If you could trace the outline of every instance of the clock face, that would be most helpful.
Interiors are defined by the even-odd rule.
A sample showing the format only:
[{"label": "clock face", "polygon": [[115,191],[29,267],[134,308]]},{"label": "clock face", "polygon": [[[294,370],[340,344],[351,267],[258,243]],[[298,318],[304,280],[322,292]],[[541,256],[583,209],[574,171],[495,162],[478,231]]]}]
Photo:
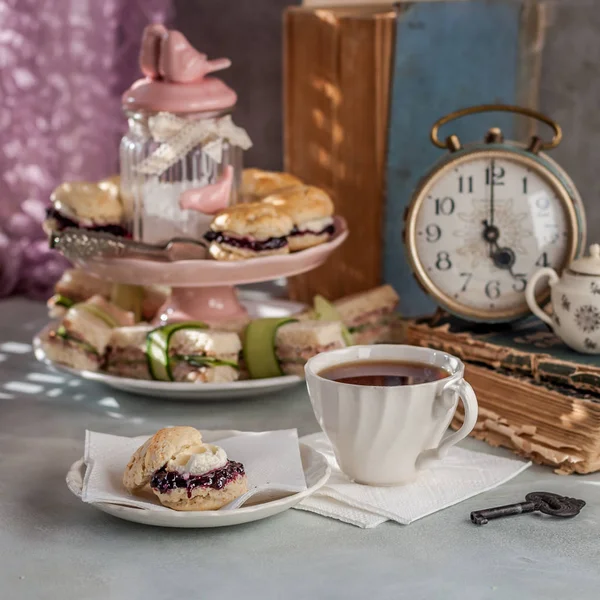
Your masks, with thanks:
[{"label": "clock face", "polygon": [[[453,311],[466,317],[501,320],[518,317],[528,312],[524,294],[527,282],[533,273],[545,266],[560,270],[572,259],[576,222],[568,198],[558,180],[534,161],[501,151],[486,151],[464,156],[449,164],[434,175],[422,189],[413,205],[408,224],[411,240],[412,259],[418,275],[430,293]],[[537,289],[538,295],[543,295],[545,290]]]}]

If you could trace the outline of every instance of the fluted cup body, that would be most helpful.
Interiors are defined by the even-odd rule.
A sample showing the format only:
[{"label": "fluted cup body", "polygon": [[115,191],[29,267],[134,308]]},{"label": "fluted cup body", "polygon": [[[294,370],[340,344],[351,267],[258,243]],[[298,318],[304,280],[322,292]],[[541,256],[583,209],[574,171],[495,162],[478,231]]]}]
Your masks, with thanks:
[{"label": "fluted cup body", "polygon": [[[463,378],[464,366],[458,358],[443,352],[421,347],[398,345],[376,345],[372,346],[356,346],[320,354],[310,359],[305,367],[307,386],[316,418],[331,443],[341,470],[354,482],[377,486],[388,486],[405,484],[414,481],[420,469],[426,468],[431,461],[441,458],[449,446],[464,438],[473,428],[477,414],[477,406],[474,394]],[[370,360],[418,362],[440,367],[448,372],[448,377],[421,384],[385,387],[342,383],[323,378],[319,375],[323,370],[338,364]],[[465,423],[459,431],[442,440],[457,408],[460,395],[465,405]]]}]

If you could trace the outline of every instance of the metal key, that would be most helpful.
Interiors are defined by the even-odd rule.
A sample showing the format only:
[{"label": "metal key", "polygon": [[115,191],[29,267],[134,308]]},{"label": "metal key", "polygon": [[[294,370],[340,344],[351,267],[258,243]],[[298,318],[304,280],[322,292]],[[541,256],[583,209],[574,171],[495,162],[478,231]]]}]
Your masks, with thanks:
[{"label": "metal key", "polygon": [[577,515],[585,505],[585,501],[556,494],[547,492],[534,492],[527,494],[525,502],[485,509],[472,512],[470,516],[472,522],[477,525],[482,525],[487,524],[489,520],[501,517],[525,513],[530,513],[538,511],[548,515],[560,517],[573,517]]}]

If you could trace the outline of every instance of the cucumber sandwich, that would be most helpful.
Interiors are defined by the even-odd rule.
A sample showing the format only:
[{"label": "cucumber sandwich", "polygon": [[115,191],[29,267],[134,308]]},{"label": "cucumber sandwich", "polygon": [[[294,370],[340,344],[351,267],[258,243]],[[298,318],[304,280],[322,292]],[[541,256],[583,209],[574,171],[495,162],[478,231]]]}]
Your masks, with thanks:
[{"label": "cucumber sandwich", "polygon": [[170,381],[203,383],[208,382],[230,382],[238,379],[238,361],[241,345],[238,335],[234,333],[208,330],[206,324],[199,322],[184,322],[166,325],[158,328],[142,325],[122,328],[115,330],[109,344],[105,368],[109,373],[124,377]]},{"label": "cucumber sandwich", "polygon": [[318,353],[345,347],[345,343],[341,322],[310,320],[297,321],[291,318],[267,318],[253,321],[248,325],[245,333],[243,354],[246,367],[252,379],[292,375],[304,376],[304,366],[307,360]]},{"label": "cucumber sandwich", "polygon": [[94,296],[87,301],[72,305],[67,311],[60,325],[43,336],[41,342],[47,357],[52,361],[82,370],[96,370],[100,368],[105,350],[115,329],[133,324],[133,314],[123,310],[107,302],[102,296]]}]

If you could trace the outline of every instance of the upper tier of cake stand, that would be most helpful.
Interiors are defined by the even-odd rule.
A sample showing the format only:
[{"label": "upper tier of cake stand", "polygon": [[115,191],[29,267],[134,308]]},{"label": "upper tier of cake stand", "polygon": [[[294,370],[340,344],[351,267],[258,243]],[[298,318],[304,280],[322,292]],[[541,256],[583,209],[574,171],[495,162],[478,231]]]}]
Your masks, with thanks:
[{"label": "upper tier of cake stand", "polygon": [[104,279],[117,283],[141,285],[163,285],[172,287],[199,288],[204,287],[229,286],[261,282],[295,275],[309,271],[322,265],[331,253],[342,244],[349,234],[346,222],[342,217],[336,216],[334,222],[334,234],[328,242],[291,254],[268,256],[238,261],[192,260],[165,262],[140,259],[117,258],[111,259],[78,259],[77,264],[92,273]]}]

